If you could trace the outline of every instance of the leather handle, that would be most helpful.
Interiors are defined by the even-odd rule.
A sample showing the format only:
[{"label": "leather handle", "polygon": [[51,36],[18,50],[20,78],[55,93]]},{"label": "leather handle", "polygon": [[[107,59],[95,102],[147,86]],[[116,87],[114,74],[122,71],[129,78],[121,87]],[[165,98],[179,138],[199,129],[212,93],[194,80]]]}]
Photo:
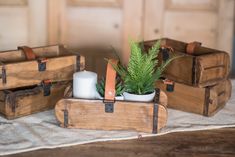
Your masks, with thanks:
[{"label": "leather handle", "polygon": [[18,49],[23,51],[25,55],[27,60],[35,60],[36,58],[36,56],[31,48],[27,46],[21,46],[19,47],[18,48]]},{"label": "leather handle", "polygon": [[105,88],[105,92],[104,99],[107,100],[111,101],[115,99],[116,92],[115,90],[116,72],[114,68],[113,69],[113,65],[117,65],[118,61],[119,60],[114,59],[110,59],[108,62],[107,66],[106,77]]},{"label": "leather handle", "polygon": [[194,54],[195,50],[195,48],[201,46],[201,43],[196,41],[192,42],[191,42],[187,44],[186,51],[187,54]]}]

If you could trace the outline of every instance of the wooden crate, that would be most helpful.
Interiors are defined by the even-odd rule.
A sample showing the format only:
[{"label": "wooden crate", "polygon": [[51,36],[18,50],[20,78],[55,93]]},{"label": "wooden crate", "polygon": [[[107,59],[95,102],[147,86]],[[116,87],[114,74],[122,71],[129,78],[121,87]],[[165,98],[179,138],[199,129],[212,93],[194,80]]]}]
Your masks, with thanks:
[{"label": "wooden crate", "polygon": [[[228,76],[230,71],[230,58],[228,53],[221,51],[201,46],[198,42],[189,43],[185,43],[180,41],[164,38],[160,40],[162,47],[165,47],[161,52],[159,56],[160,61],[166,60],[170,56],[183,56],[175,60],[170,63],[167,68],[164,72],[164,77],[168,78],[176,82],[183,83],[188,85],[200,87],[204,87],[214,85],[221,81],[221,80],[225,80]],[[149,49],[156,41],[156,40],[152,41],[148,41],[144,42],[145,50]]]},{"label": "wooden crate", "polygon": [[[105,103],[101,100],[70,99],[62,99],[56,104],[55,111],[56,116],[62,127],[71,128],[87,129],[102,130],[133,130],[143,132],[156,133],[162,128],[166,125],[167,119],[167,110],[165,106],[160,104],[166,104],[167,97],[162,93],[159,104],[151,103],[153,102],[147,103],[133,102],[117,101],[113,104],[113,108],[109,108],[109,105]],[[113,110],[110,112],[108,111]]]},{"label": "wooden crate", "polygon": [[80,56],[69,53],[62,45],[56,45],[54,46],[50,46],[34,48],[24,47],[20,47],[19,50],[9,51],[5,51],[0,53],[0,90],[35,85],[39,84],[43,80],[49,79],[53,82],[72,80],[72,76],[75,71],[79,68],[84,67],[84,57]]},{"label": "wooden crate", "polygon": [[[166,94],[158,89],[156,91],[155,102],[139,102],[117,101],[115,99],[115,89],[116,73],[111,64],[108,63],[107,67],[106,76],[105,89],[104,100],[94,100],[78,99],[72,98],[72,87],[66,89],[66,98],[61,100],[56,104],[55,111],[56,116],[62,127],[73,128],[85,129],[106,130],[134,130],[143,132],[147,132],[156,133],[162,128],[166,125],[167,117],[167,110],[165,106],[167,103],[167,98]],[[112,59],[113,64],[117,64],[117,60]]]},{"label": "wooden crate", "polygon": [[0,91],[0,113],[6,117],[8,119],[13,119],[24,116],[32,114],[38,112],[54,108],[54,107],[56,103],[59,99],[63,98],[65,88],[72,82],[69,81],[66,81],[62,82],[54,82],[56,83],[45,82],[40,85],[33,86],[8,90],[4,90]]},{"label": "wooden crate", "polygon": [[206,116],[212,116],[218,111],[223,108],[231,96],[231,88],[232,88],[230,80],[225,80],[220,82],[216,85],[206,87],[202,88],[190,86],[176,82],[166,81],[161,80],[156,82],[156,86],[166,93],[168,98],[168,107],[184,111],[189,112],[200,114]]}]

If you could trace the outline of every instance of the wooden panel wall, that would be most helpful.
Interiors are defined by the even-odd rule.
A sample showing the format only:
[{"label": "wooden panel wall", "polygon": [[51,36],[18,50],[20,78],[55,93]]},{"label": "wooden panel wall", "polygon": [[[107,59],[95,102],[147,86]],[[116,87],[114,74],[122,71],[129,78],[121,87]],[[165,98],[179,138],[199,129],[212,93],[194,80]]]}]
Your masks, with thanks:
[{"label": "wooden panel wall", "polygon": [[147,40],[153,39],[161,37],[168,37],[188,42],[193,41],[200,41],[206,46],[223,50],[229,52],[231,55],[232,49],[232,40],[234,9],[234,0],[146,0],[145,3],[144,39]]},{"label": "wooden panel wall", "polygon": [[19,45],[26,45],[35,46],[60,43],[68,45],[71,48],[79,48],[85,45],[112,45],[120,50],[120,55],[123,61],[127,64],[129,56],[129,48],[128,41],[131,37],[136,40],[147,40],[165,37],[169,37],[188,42],[197,40],[202,42],[206,46],[220,49],[231,52],[232,48],[232,36],[234,21],[233,22],[234,12],[234,0],[134,0],[44,0],[0,0],[0,50],[11,49],[15,48]]},{"label": "wooden panel wall", "polygon": [[38,46],[47,44],[47,0],[42,0],[38,1],[32,0],[0,0],[0,50],[4,50],[15,49],[20,45]]}]

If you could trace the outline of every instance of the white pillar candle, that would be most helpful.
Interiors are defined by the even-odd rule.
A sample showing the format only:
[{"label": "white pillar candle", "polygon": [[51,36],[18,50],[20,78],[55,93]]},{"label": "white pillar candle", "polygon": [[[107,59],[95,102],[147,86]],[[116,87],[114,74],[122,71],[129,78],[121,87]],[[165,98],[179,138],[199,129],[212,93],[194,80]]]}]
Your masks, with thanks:
[{"label": "white pillar candle", "polygon": [[76,98],[94,99],[95,99],[97,94],[96,89],[97,78],[97,74],[93,72],[87,71],[83,71],[81,72],[77,72],[73,74],[73,96]]}]

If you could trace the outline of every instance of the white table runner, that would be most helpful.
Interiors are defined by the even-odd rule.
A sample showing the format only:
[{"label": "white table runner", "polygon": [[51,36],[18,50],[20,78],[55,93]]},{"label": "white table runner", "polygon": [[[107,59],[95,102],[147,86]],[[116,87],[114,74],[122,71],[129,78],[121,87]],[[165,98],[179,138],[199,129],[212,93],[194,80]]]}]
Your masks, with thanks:
[{"label": "white table runner", "polygon": [[[224,109],[220,111],[214,116],[209,118],[198,115],[175,110],[171,109],[168,110],[168,122],[166,127],[157,135],[134,132],[122,131],[97,131],[91,130],[69,129],[60,128],[55,118],[53,110],[43,112],[25,117],[10,121],[0,117],[0,155],[4,155],[17,153],[40,149],[45,148],[52,148],[68,146],[93,142],[100,141],[116,140],[129,139],[133,139],[137,138],[141,135],[142,137],[149,136],[157,136],[171,132],[199,130],[220,128],[227,127],[235,127],[235,89],[233,89],[232,95],[231,99]],[[232,83],[235,88],[235,79]]]}]

